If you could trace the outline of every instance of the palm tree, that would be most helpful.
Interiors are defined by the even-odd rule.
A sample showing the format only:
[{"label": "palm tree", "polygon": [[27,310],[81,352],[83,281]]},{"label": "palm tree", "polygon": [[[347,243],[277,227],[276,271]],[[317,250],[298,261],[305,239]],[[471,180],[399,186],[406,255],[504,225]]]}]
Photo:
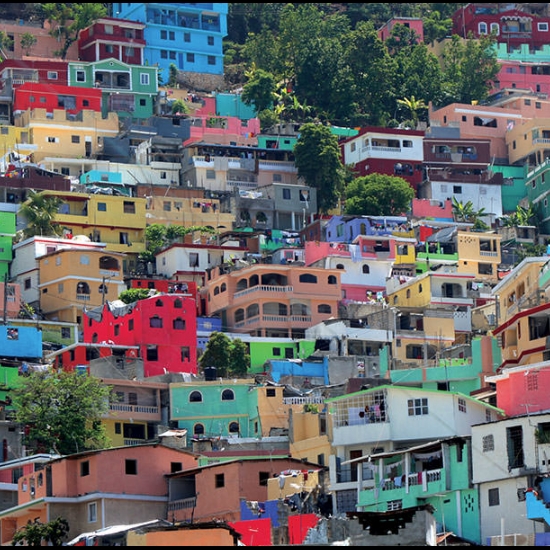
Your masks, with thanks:
[{"label": "palm tree", "polygon": [[428,108],[423,99],[416,99],[414,95],[409,98],[397,99],[397,103],[402,106],[403,106],[410,112],[415,129],[417,128],[420,116],[419,112]]},{"label": "palm tree", "polygon": [[36,235],[45,236],[57,236],[61,235],[61,228],[55,221],[55,216],[62,201],[59,197],[45,195],[42,193],[31,190],[26,201],[21,206],[19,210],[20,217],[24,219],[26,223],[26,227],[21,231],[24,238],[28,238]]}]

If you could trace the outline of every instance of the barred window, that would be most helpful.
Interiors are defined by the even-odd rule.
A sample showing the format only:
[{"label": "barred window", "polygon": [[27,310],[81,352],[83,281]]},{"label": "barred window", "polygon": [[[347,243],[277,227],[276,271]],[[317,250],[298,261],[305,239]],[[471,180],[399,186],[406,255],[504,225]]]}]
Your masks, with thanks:
[{"label": "barred window", "polygon": [[483,452],[495,451],[494,450],[494,437],[492,434],[485,436],[482,439],[482,444]]}]

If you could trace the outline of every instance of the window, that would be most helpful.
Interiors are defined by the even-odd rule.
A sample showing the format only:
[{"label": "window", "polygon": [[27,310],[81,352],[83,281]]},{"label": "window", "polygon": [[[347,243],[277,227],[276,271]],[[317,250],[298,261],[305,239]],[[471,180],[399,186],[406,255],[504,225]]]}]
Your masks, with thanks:
[{"label": "window", "polygon": [[128,330],[130,331],[134,330],[134,320],[132,319],[130,319],[128,325]]},{"label": "window", "polygon": [[464,398],[458,398],[458,410],[461,412],[465,413],[467,412],[466,401]]},{"label": "window", "polygon": [[163,328],[163,320],[161,317],[157,316],[154,316],[150,318],[150,327],[153,328]]},{"label": "window", "polygon": [[90,464],[88,460],[87,460],[80,463],[80,475],[81,477],[88,476],[90,473]]},{"label": "window", "polygon": [[24,280],[24,288],[25,290],[29,290],[31,287],[31,280],[32,279],[28,278]]},{"label": "window", "polygon": [[189,43],[191,42],[191,34],[189,32],[185,32],[183,36],[184,36],[184,42]]},{"label": "window", "polygon": [[158,361],[158,349],[156,345],[149,345],[147,346],[146,355],[146,359],[149,361]]},{"label": "window", "polygon": [[122,432],[122,426],[120,422],[116,422],[114,427],[115,433],[116,434],[120,435]]},{"label": "window", "polygon": [[88,504],[88,522],[91,523],[95,523],[97,520],[97,502],[93,502]]},{"label": "window", "polygon": [[131,201],[124,201],[123,206],[123,211],[124,213],[135,214],[136,212],[135,206],[135,202]]},{"label": "window", "polygon": [[222,393],[221,399],[223,400],[221,401],[232,401],[235,399],[235,395],[232,389],[225,389]]},{"label": "window", "polygon": [[189,361],[190,359],[190,347],[188,346],[182,346],[180,352],[180,358],[182,362]]},{"label": "window", "polygon": [[229,425],[229,432],[234,434],[238,434],[240,430],[238,422],[231,422]]},{"label": "window", "polygon": [[276,397],[276,389],[271,387],[272,388],[267,387],[269,388],[266,388],[266,397]]},{"label": "window", "polygon": [[90,259],[88,255],[82,254],[80,256],[80,264],[83,265],[89,265],[90,263]]},{"label": "window", "polygon": [[500,504],[499,497],[499,489],[497,488],[493,488],[488,490],[488,502],[489,506],[497,506]]},{"label": "window", "polygon": [[189,396],[189,402],[202,402],[202,394],[198,391],[192,391],[190,395]]},{"label": "window", "polygon": [[548,30],[549,26],[547,22],[539,22],[537,23],[538,31],[543,32],[548,32]]},{"label": "window", "polygon": [[86,82],[86,76],[85,72],[81,70],[77,70],[76,73],[76,81],[79,82],[83,83]]},{"label": "window", "polygon": [[173,329],[178,330],[185,330],[186,326],[185,320],[181,318],[177,318],[173,320]]},{"label": "window", "polygon": [[107,212],[107,207],[106,203],[102,202],[98,202],[97,205],[97,211]]},{"label": "window", "polygon": [[208,36],[207,38],[207,42],[209,46],[214,46],[214,37],[212,36]]},{"label": "window", "polygon": [[173,473],[177,472],[182,471],[183,467],[181,462],[171,462],[170,467],[170,472]]},{"label": "window", "polygon": [[215,488],[222,488],[225,486],[224,475],[223,473],[219,474],[216,474],[215,477]]},{"label": "window", "polygon": [[147,73],[140,73],[140,84],[146,86],[148,86],[150,82],[150,75]]},{"label": "window", "polygon": [[413,416],[428,415],[428,398],[421,398],[417,399],[408,399],[408,416]]},{"label": "window", "polygon": [[72,135],[71,138],[71,143],[78,144],[80,143],[80,136],[78,135]]},{"label": "window", "polygon": [[198,423],[194,425],[193,432],[194,435],[202,435],[205,433],[204,429],[204,425],[200,423]]},{"label": "window", "polygon": [[189,266],[192,267],[199,267],[199,254],[197,253],[190,253],[189,256]]},{"label": "window", "polygon": [[453,186],[453,193],[456,194],[462,194],[462,187],[460,186],[455,186],[457,185]]},{"label": "window", "polygon": [[186,56],[186,61],[189,63],[194,63],[195,61],[195,57],[194,53],[187,53]]},{"label": "window", "polygon": [[284,188],[282,191],[282,195],[284,200],[291,200],[291,190],[287,188]]},{"label": "window", "polygon": [[129,392],[128,395],[128,403],[131,405],[137,405],[138,403],[137,398],[137,394],[134,392]]},{"label": "window", "polygon": [[209,66],[210,65],[216,65],[216,58],[213,56],[208,56],[207,61]]},{"label": "window", "polygon": [[71,337],[71,329],[68,327],[61,327],[61,335],[62,339],[67,339]]},{"label": "window", "polygon": [[55,71],[48,71],[47,74],[47,79],[50,80],[58,80],[58,73]]},{"label": "window", "polygon": [[111,44],[107,44],[105,47],[106,54],[107,53],[112,54],[114,51],[114,46]]},{"label": "window", "polygon": [[167,59],[168,57],[168,52],[165,50],[161,50],[160,53],[161,58],[163,59]]},{"label": "window", "polygon": [[331,306],[327,304],[321,304],[319,305],[318,306],[318,313],[330,314],[331,312]]},{"label": "window", "polygon": [[125,471],[126,475],[137,475],[137,460],[133,459],[126,459],[125,462]]},{"label": "window", "polygon": [[511,427],[506,430],[507,439],[508,465],[509,469],[524,467],[523,434],[523,430],[521,426],[517,426],[515,427]]}]

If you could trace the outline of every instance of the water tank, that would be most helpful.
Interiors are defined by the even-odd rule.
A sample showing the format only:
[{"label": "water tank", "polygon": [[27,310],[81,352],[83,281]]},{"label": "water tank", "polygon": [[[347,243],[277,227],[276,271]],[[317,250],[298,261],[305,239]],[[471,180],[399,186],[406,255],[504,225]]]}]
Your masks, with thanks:
[{"label": "water tank", "polygon": [[205,367],[204,372],[205,381],[215,381],[217,378],[217,371],[216,367],[212,366],[208,367]]}]

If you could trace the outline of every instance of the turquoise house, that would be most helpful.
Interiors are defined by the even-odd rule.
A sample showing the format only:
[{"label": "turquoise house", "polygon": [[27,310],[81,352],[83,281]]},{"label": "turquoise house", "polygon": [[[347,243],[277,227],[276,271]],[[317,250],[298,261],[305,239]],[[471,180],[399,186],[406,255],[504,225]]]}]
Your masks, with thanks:
[{"label": "turquoise house", "polygon": [[120,119],[129,118],[133,120],[144,120],[153,116],[158,94],[158,73],[156,67],[141,65],[130,65],[113,58],[90,62],[68,62],[69,85],[77,87],[93,87],[102,89],[102,116],[106,118],[109,112],[116,112]]},{"label": "turquoise house", "polygon": [[169,388],[170,400],[170,419],[177,424],[178,429],[186,429],[190,437],[261,437],[261,422],[258,410],[258,394],[253,380],[234,379],[219,379],[215,377],[215,372],[209,373],[205,372],[206,381],[199,381],[191,383],[172,383]]},{"label": "turquoise house", "polygon": [[[452,532],[469,541],[479,544],[481,535],[478,491],[470,483],[471,461],[471,437],[454,437],[416,446],[400,451],[381,453],[349,461],[359,468],[372,470],[375,485],[359,491],[357,509],[364,512],[383,512],[394,509],[397,504],[403,510],[420,506],[432,505],[437,524],[437,532]],[[361,479],[362,473],[357,475]]]}]

